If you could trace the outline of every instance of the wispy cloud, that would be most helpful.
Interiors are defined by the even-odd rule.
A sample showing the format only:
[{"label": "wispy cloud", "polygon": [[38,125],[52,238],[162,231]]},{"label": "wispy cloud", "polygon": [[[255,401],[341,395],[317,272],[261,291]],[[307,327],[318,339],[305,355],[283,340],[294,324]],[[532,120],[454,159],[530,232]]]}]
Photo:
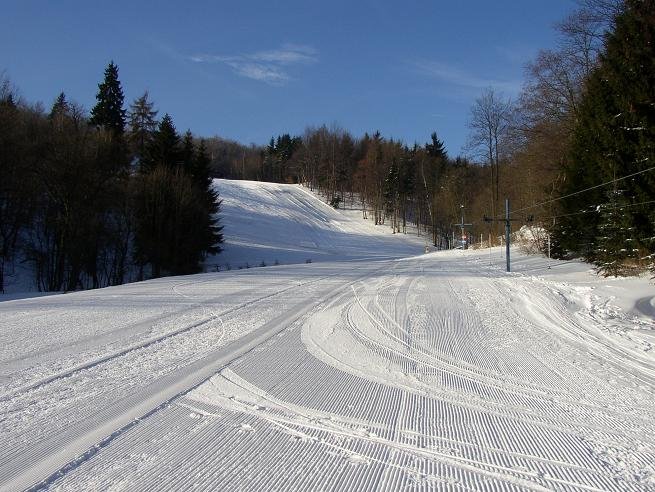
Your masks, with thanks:
[{"label": "wispy cloud", "polygon": [[492,87],[512,94],[516,94],[520,91],[522,82],[519,80],[499,80],[481,77],[462,70],[457,67],[437,61],[423,60],[413,61],[412,64],[416,70],[423,74],[440,80],[450,85],[466,89],[473,89],[480,90],[488,87]]},{"label": "wispy cloud", "polygon": [[285,85],[291,78],[287,71],[289,66],[299,64],[310,64],[318,61],[318,55],[316,50],[309,46],[285,44],[280,49],[259,51],[253,53],[233,55],[222,55],[198,54],[190,56],[189,60],[198,63],[216,63],[223,64],[231,68],[237,75],[275,85]]},{"label": "wispy cloud", "polygon": [[495,51],[506,61],[512,64],[523,66],[531,60],[534,59],[538,50],[533,47],[524,45],[514,45],[512,46],[496,46]]},{"label": "wispy cloud", "polygon": [[280,85],[286,83],[290,77],[283,71],[277,67],[253,63],[242,63],[231,63],[229,64],[239,75],[256,80],[262,81],[276,85]]},{"label": "wispy cloud", "polygon": [[288,65],[298,63],[312,63],[317,61],[317,51],[313,48],[309,46],[290,44],[285,44],[281,49],[275,50],[262,51],[252,54],[250,58],[263,62],[275,63],[283,65]]}]

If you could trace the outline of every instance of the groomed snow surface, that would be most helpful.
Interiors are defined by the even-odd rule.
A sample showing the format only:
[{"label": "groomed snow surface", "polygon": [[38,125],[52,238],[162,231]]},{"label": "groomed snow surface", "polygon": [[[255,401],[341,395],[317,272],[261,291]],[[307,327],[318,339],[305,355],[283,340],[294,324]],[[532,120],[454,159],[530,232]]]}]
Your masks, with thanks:
[{"label": "groomed snow surface", "polygon": [[[233,264],[230,271],[154,280],[93,291],[0,302],[0,490],[420,490],[655,490],[655,439],[654,288],[647,278],[601,279],[586,264],[557,262],[513,251],[515,272],[506,274],[501,249],[423,253],[424,239],[390,233],[386,226],[375,228],[355,212],[333,210],[298,186],[219,181],[227,242],[225,254],[209,261]],[[269,265],[277,259],[280,266],[238,269],[238,262]]]}]

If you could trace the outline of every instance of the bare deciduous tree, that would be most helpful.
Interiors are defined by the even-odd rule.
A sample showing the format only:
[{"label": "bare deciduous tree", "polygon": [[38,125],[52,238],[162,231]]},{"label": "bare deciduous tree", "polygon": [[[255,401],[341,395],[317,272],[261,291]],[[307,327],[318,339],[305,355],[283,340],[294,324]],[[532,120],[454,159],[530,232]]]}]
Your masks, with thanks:
[{"label": "bare deciduous tree", "polygon": [[[526,66],[526,82],[518,101],[513,136],[518,137],[520,150],[513,153],[513,162],[523,168],[527,168],[530,179],[539,178],[542,189],[532,187],[532,191],[522,196],[526,203],[535,203],[545,196],[551,199],[561,180],[561,170],[565,162],[574,126],[579,116],[579,110],[585,82],[596,66],[602,51],[606,33],[612,30],[615,17],[623,8],[624,0],[578,0],[578,8],[555,26],[560,36],[556,49],[540,51],[535,59]],[[524,192],[531,187],[526,186]]]},{"label": "bare deciduous tree", "polygon": [[510,119],[512,115],[512,104],[511,100],[498,93],[492,88],[487,88],[475,101],[471,109],[470,119],[468,125],[471,131],[468,141],[468,148],[478,153],[489,164],[491,173],[491,213],[495,216],[496,208],[499,198],[499,165],[506,153],[506,149],[509,144],[510,126]]},{"label": "bare deciduous tree", "polygon": [[520,99],[523,115],[526,120],[526,130],[536,130],[541,122],[555,122],[563,124],[570,131],[578,114],[578,106],[584,82],[596,65],[602,48],[605,34],[611,29],[615,16],[621,11],[623,0],[579,0],[580,8],[556,25],[561,36],[557,50],[541,50],[535,60],[527,65],[526,70],[527,80]]}]

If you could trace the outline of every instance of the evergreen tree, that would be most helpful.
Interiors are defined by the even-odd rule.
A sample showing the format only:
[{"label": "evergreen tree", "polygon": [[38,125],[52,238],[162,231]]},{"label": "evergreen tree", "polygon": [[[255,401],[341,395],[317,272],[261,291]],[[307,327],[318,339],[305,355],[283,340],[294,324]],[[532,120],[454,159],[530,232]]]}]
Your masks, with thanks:
[{"label": "evergreen tree", "polygon": [[193,136],[190,130],[188,130],[184,135],[181,146],[180,155],[180,160],[182,164],[184,171],[188,174],[192,174],[196,159],[194,144],[193,140]]},{"label": "evergreen tree", "polygon": [[220,202],[217,192],[214,187],[210,169],[211,161],[207,152],[205,141],[201,139],[197,152],[195,148],[191,132],[187,130],[183,141],[181,154],[184,165],[184,171],[193,181],[197,189],[198,197],[205,214],[198,217],[198,231],[193,240],[197,249],[201,252],[201,257],[205,258],[208,254],[217,254],[222,250],[218,245],[223,242],[222,227],[218,225],[218,219],[217,215],[220,209]]},{"label": "evergreen tree", "polygon": [[633,263],[639,254],[634,236],[634,227],[630,226],[629,211],[623,198],[623,191],[615,187],[607,194],[607,202],[598,206],[599,219],[598,230],[599,235],[596,240],[594,259],[599,273],[615,276],[624,275],[630,272],[629,261]]},{"label": "evergreen tree", "polygon": [[123,109],[124,97],[121,85],[118,76],[118,67],[111,61],[105,70],[103,82],[98,85],[99,90],[96,96],[97,102],[91,112],[90,124],[109,130],[115,134],[122,135],[125,128],[125,121],[126,111]]},{"label": "evergreen tree", "polygon": [[208,154],[206,144],[204,139],[200,139],[198,150],[194,152],[194,158],[192,161],[192,165],[189,169],[191,175],[196,182],[204,188],[209,188],[212,184],[213,180],[211,176],[211,160]]},{"label": "evergreen tree", "polygon": [[438,139],[436,132],[431,133],[431,142],[425,145],[426,151],[429,156],[439,159],[446,160],[447,158],[447,153],[443,142]]},{"label": "evergreen tree", "polygon": [[129,141],[131,145],[132,151],[141,162],[145,155],[147,146],[151,141],[154,133],[157,127],[156,116],[158,111],[154,109],[154,103],[148,100],[148,92],[146,91],[143,95],[135,100],[130,106],[129,119]]},{"label": "evergreen tree", "polygon": [[[623,176],[645,170],[655,165],[655,55],[655,0],[626,0],[624,11],[617,17],[615,32],[606,39],[606,51],[600,60],[612,97],[614,113],[607,116],[611,126],[617,166],[617,175]],[[640,251],[640,258],[648,258],[651,266],[655,271],[655,207],[651,204],[655,198],[655,171],[649,171],[619,184],[625,190],[624,199],[633,203],[624,210],[626,226],[630,228],[631,235]]]},{"label": "evergreen tree", "polygon": [[263,181],[271,181],[274,177],[275,173],[275,169],[277,165],[277,157],[276,152],[275,139],[271,137],[270,141],[264,152],[263,169]]},{"label": "evergreen tree", "polygon": [[609,146],[611,145],[610,128],[607,124],[612,108],[611,94],[601,72],[597,69],[587,81],[583,97],[579,106],[579,116],[576,124],[567,161],[564,166],[564,181],[561,189],[560,212],[552,231],[552,254],[557,257],[581,256],[588,261],[594,261],[596,250],[596,238],[600,236],[598,228],[599,222],[598,206],[606,201],[605,191],[599,188],[580,194],[573,194],[577,191],[590,188],[614,178],[616,174],[612,166],[614,162]]},{"label": "evergreen tree", "polygon": [[173,123],[172,119],[167,112],[160,122],[155,132],[151,141],[146,148],[146,154],[142,164],[141,172],[148,172],[152,170],[157,166],[161,165],[170,169],[178,168],[181,160],[180,138]]},{"label": "evergreen tree", "polygon": [[217,190],[215,189],[210,167],[211,161],[208,154],[204,140],[201,140],[197,151],[195,155],[194,164],[192,168],[192,178],[196,182],[201,194],[204,207],[206,211],[205,217],[202,222],[202,230],[200,247],[203,257],[209,254],[218,254],[221,250],[219,244],[223,242],[222,226],[219,225],[218,213],[220,212],[220,207],[221,201]]},{"label": "evergreen tree", "polygon": [[443,181],[446,167],[448,163],[447,153],[444,145],[442,141],[438,139],[436,132],[433,132],[431,136],[431,142],[425,145],[425,153],[427,157],[421,164],[421,178],[423,182],[424,191],[426,198],[432,231],[433,243],[436,247],[439,239],[438,226],[438,217],[440,206],[438,199],[440,188]]},{"label": "evergreen tree", "polygon": [[65,93],[61,92],[58,96],[53,105],[49,114],[49,117],[52,119],[59,115],[66,114],[69,112],[69,105],[66,99]]},{"label": "evergreen tree", "polygon": [[286,166],[292,155],[294,150],[293,146],[293,142],[289,134],[283,134],[285,135],[278,136],[275,148],[277,159],[277,166],[275,178],[277,182],[285,182],[287,169]]},{"label": "evergreen tree", "polygon": [[[223,239],[217,216],[220,204],[210,173],[210,162],[204,141],[200,142],[198,150],[194,148],[190,132],[186,132],[184,148],[175,150],[180,162],[185,162],[184,153],[188,156],[185,165],[168,165],[160,160],[147,172],[141,174],[135,194],[136,220],[134,261],[140,266],[151,265],[152,275],[156,277],[166,274],[185,274],[199,271],[201,261],[209,254],[215,254],[221,251],[219,245]],[[153,142],[158,141],[157,134]]]}]

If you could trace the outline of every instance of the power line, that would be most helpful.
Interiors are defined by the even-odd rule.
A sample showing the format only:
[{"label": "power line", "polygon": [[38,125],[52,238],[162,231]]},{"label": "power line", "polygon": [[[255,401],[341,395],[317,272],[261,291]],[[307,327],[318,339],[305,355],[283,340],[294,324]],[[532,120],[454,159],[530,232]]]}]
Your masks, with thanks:
[{"label": "power line", "polygon": [[529,210],[546,204],[555,202],[573,196],[595,189],[620,181],[645,173],[654,170],[655,166],[615,179],[581,190],[568,194],[564,196],[552,199],[530,206],[515,210],[511,212],[512,214],[520,212],[525,210]]},{"label": "power line", "polygon": [[[590,210],[584,210],[568,214],[559,215],[542,217],[542,219],[553,219],[566,217],[584,214],[591,213],[599,213],[599,210],[597,210],[597,207],[601,207],[607,205],[611,205],[611,202],[607,202],[602,204],[591,205],[589,206]],[[626,208],[634,207],[648,204],[655,203],[655,200],[648,201],[637,203],[632,203],[617,207],[615,208],[618,210],[622,210]]]}]

